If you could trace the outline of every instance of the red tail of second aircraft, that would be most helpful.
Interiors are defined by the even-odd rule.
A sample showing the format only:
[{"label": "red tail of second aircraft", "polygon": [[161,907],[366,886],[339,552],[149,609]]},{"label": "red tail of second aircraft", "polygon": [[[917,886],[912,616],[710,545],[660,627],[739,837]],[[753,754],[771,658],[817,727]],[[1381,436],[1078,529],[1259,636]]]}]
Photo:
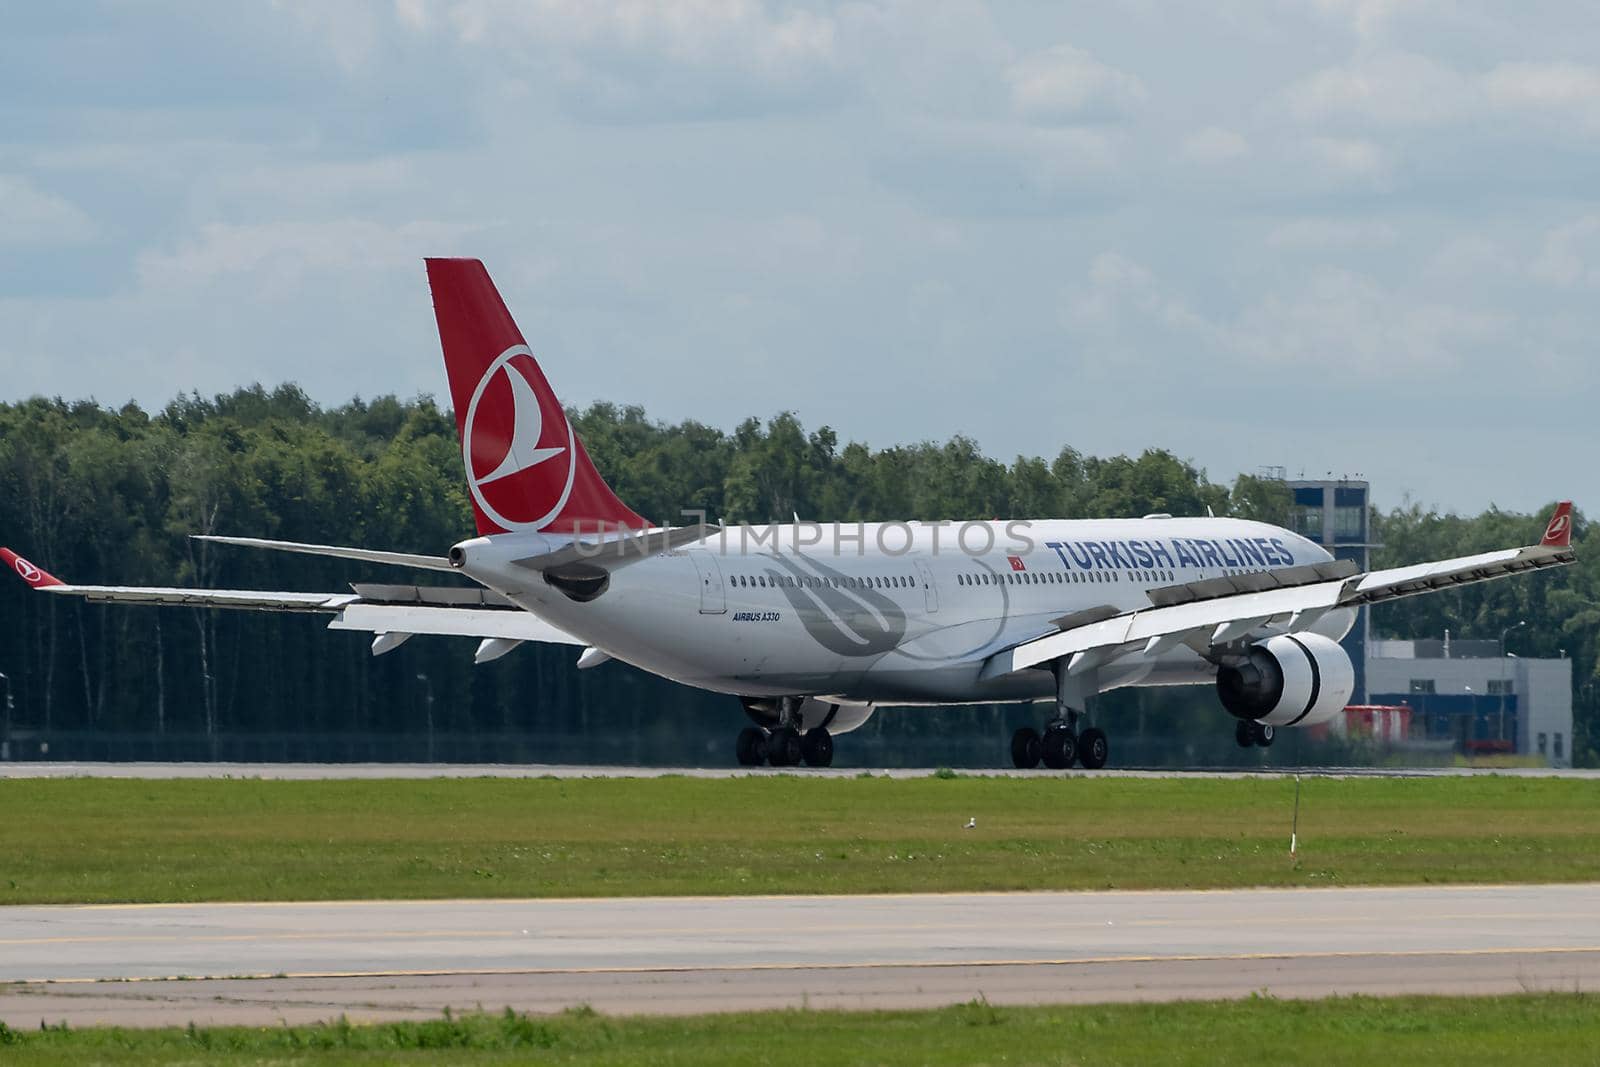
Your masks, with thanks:
[{"label": "red tail of second aircraft", "polygon": [[37,589],[63,585],[61,581],[17,554],[8,548],[0,547],[0,562],[11,569],[30,586]]},{"label": "red tail of second aircraft", "polygon": [[594,467],[484,267],[478,259],[426,259],[427,269],[462,449],[466,475],[480,535],[527,530],[554,533],[595,532],[599,526],[641,528],[649,524],[620,501]]},{"label": "red tail of second aircraft", "polygon": [[1549,521],[1541,541],[1543,547],[1570,547],[1572,532],[1572,501],[1561,501]]}]

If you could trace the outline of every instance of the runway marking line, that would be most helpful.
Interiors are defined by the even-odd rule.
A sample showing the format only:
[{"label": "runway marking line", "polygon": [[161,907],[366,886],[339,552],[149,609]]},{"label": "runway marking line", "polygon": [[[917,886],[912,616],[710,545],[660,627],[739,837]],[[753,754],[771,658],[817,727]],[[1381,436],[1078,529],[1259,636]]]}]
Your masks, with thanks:
[{"label": "runway marking line", "polygon": [[1553,883],[1496,883],[1360,885],[1342,886],[1263,886],[1192,889],[1048,890],[996,890],[992,891],[823,895],[809,894],[703,895],[627,897],[449,898],[264,901],[210,901],[8,905],[4,908],[33,908],[57,910],[140,910],[226,907],[230,908],[253,907],[287,908],[308,907],[356,907],[369,905],[434,906],[511,906],[553,904],[617,905],[645,902],[725,903],[729,901],[813,901],[824,905],[846,900],[869,902],[960,898],[1012,899],[1028,897],[1163,896],[1290,893],[1299,894],[1366,893],[1430,891],[1468,892],[1528,889],[1600,891],[1600,882],[1557,882]]},{"label": "runway marking line", "polygon": [[168,934],[92,935],[0,939],[0,945],[19,945],[176,942],[180,943],[327,940],[412,938],[416,939],[469,937],[476,938],[523,936],[522,930],[412,930],[310,933],[278,932],[241,934],[208,934],[190,935]]},{"label": "runway marking line", "polygon": [[223,975],[173,975],[120,977],[34,978],[0,981],[0,988],[9,985],[84,985],[102,983],[350,979],[370,978],[646,974],[775,971],[858,970],[1084,966],[1139,963],[1208,962],[1338,959],[1600,954],[1600,945],[1566,946],[1480,948],[1482,949],[1279,952],[1224,954],[1135,955],[1046,959],[1029,959],[902,961],[866,961],[831,963],[773,963],[614,967],[540,968],[480,968],[266,973]]},{"label": "runway marking line", "polygon": [[[587,929],[564,927],[532,933],[524,929],[492,929],[386,930],[312,933],[275,931],[233,934],[109,934],[0,938],[0,945],[159,943],[207,943],[383,939],[482,938],[556,938],[565,941],[614,936],[612,928]],[[1373,920],[1367,915],[1289,915],[1222,918],[1161,918],[1114,921],[1080,920],[1051,923],[1053,929],[1103,929],[1107,927],[1170,927],[1202,923],[1208,927],[1221,925],[1286,926],[1370,924]],[[817,934],[868,930],[890,935],[928,930],[953,931],[990,929],[987,923],[935,923],[918,922],[889,925],[882,923],[821,924],[808,928]],[[1556,921],[1593,918],[1590,912],[1471,912],[1427,915],[1429,924],[1451,921],[1524,920]],[[746,928],[725,923],[715,927],[660,927],[630,928],[628,937],[692,937],[705,934],[746,934],[763,932],[768,926],[757,922]],[[1409,918],[1394,921],[1414,922]]]}]

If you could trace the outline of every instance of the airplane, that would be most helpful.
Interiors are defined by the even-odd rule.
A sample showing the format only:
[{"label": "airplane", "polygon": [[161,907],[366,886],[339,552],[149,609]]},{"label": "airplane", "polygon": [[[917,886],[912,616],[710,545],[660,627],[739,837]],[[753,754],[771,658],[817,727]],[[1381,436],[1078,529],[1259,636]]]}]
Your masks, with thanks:
[{"label": "airplane", "polygon": [[389,654],[416,633],[478,637],[476,663],[490,662],[529,641],[571,645],[583,670],[614,659],[682,684],[738,698],[751,721],[737,736],[734,755],[741,766],[829,766],[837,737],[861,726],[880,707],[1050,701],[1049,719],[1012,735],[1010,757],[1017,768],[1103,768],[1109,760],[1109,735],[1085,719],[1097,694],[1127,686],[1212,685],[1242,747],[1271,745],[1278,729],[1312,727],[1339,714],[1354,690],[1354,668],[1341,644],[1361,606],[1574,562],[1572,503],[1559,503],[1539,544],[1365,573],[1293,531],[1254,521],[1206,516],[970,522],[778,523],[762,526],[650,523],[620,500],[598,472],[480,260],[425,260],[477,532],[439,556],[234,536],[204,537],[221,544],[340,558],[464,576],[472,585],[359,584],[341,593],[72,585],[3,548],[0,558],[36,590],[101,602],[330,614],[329,629],[372,633],[372,654]]}]

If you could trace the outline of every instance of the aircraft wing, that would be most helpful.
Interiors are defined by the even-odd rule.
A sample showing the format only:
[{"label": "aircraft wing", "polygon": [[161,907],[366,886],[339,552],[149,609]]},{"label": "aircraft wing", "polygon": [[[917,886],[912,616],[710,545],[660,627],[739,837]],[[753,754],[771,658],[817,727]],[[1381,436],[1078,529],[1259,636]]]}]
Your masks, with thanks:
[{"label": "aircraft wing", "polygon": [[987,657],[979,676],[985,680],[1070,656],[1068,672],[1080,673],[1131,654],[1157,655],[1185,643],[1199,651],[1259,634],[1305,631],[1331,610],[1361,606],[1508,576],[1526,571],[1570,564],[1576,559],[1571,546],[1571,502],[1560,503],[1540,544],[1357,574],[1347,564],[1325,563],[1288,572],[1270,572],[1214,579],[1151,591],[1152,607],[1062,627],[1058,632],[1027,640]]},{"label": "aircraft wing", "polygon": [[[330,629],[363,631],[381,635],[433,635],[466,636],[509,643],[499,647],[508,651],[516,642],[531,641],[582,646],[588,644],[490,591],[479,588],[356,584],[349,593],[322,593],[158,587],[73,585],[66,583],[5,548],[0,548],[0,560],[36,590],[53,594],[79,596],[91,602],[331,614]],[[399,639],[374,644],[375,655],[398,646]]]}]

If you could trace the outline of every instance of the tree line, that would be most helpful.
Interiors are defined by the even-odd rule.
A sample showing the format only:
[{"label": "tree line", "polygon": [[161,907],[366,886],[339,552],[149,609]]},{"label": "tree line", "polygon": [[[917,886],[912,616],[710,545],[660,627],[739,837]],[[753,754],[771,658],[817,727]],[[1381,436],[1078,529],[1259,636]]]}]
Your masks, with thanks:
[{"label": "tree line", "polygon": [[[392,569],[217,546],[189,539],[193,533],[240,534],[438,554],[473,531],[453,417],[430,399],[386,396],[322,408],[293,385],[177,398],[157,412],[38,397],[0,406],[0,539],[66,580],[87,584],[165,585],[333,591],[357,580],[400,581]],[[43,738],[65,734],[338,736],[562,737],[565,756],[713,761],[743,718],[734,701],[677,687],[620,665],[578,673],[572,648],[525,646],[494,664],[473,668],[470,643],[425,637],[374,660],[362,635],[324,633],[315,618],[199,610],[100,606],[30,592],[19,581],[0,582],[0,664],[15,704],[8,728]],[[828,426],[808,431],[792,413],[745,420],[730,433],[695,421],[656,423],[640,408],[601,403],[569,414],[599,469],[629,506],[659,523],[692,509],[732,522],[982,518],[1135,516],[1150,513],[1235,515],[1283,524],[1291,503],[1283,482],[1243,474],[1222,485],[1181,457],[1154,448],[1136,456],[1095,457],[1064,446],[1054,458],[993,459],[967,437],[877,449],[840,439]],[[1600,570],[1581,548],[1576,567],[1379,606],[1374,630],[1399,636],[1496,637],[1522,619],[1519,655],[1569,655],[1575,662],[1576,754],[1594,761]],[[1496,510],[1463,517],[1408,504],[1373,516],[1380,567],[1531,542],[1544,517]],[[868,728],[960,749],[1004,719],[953,709],[875,721]],[[1225,732],[1208,693],[1166,699],[1157,733],[1173,744],[1192,732]]]}]

